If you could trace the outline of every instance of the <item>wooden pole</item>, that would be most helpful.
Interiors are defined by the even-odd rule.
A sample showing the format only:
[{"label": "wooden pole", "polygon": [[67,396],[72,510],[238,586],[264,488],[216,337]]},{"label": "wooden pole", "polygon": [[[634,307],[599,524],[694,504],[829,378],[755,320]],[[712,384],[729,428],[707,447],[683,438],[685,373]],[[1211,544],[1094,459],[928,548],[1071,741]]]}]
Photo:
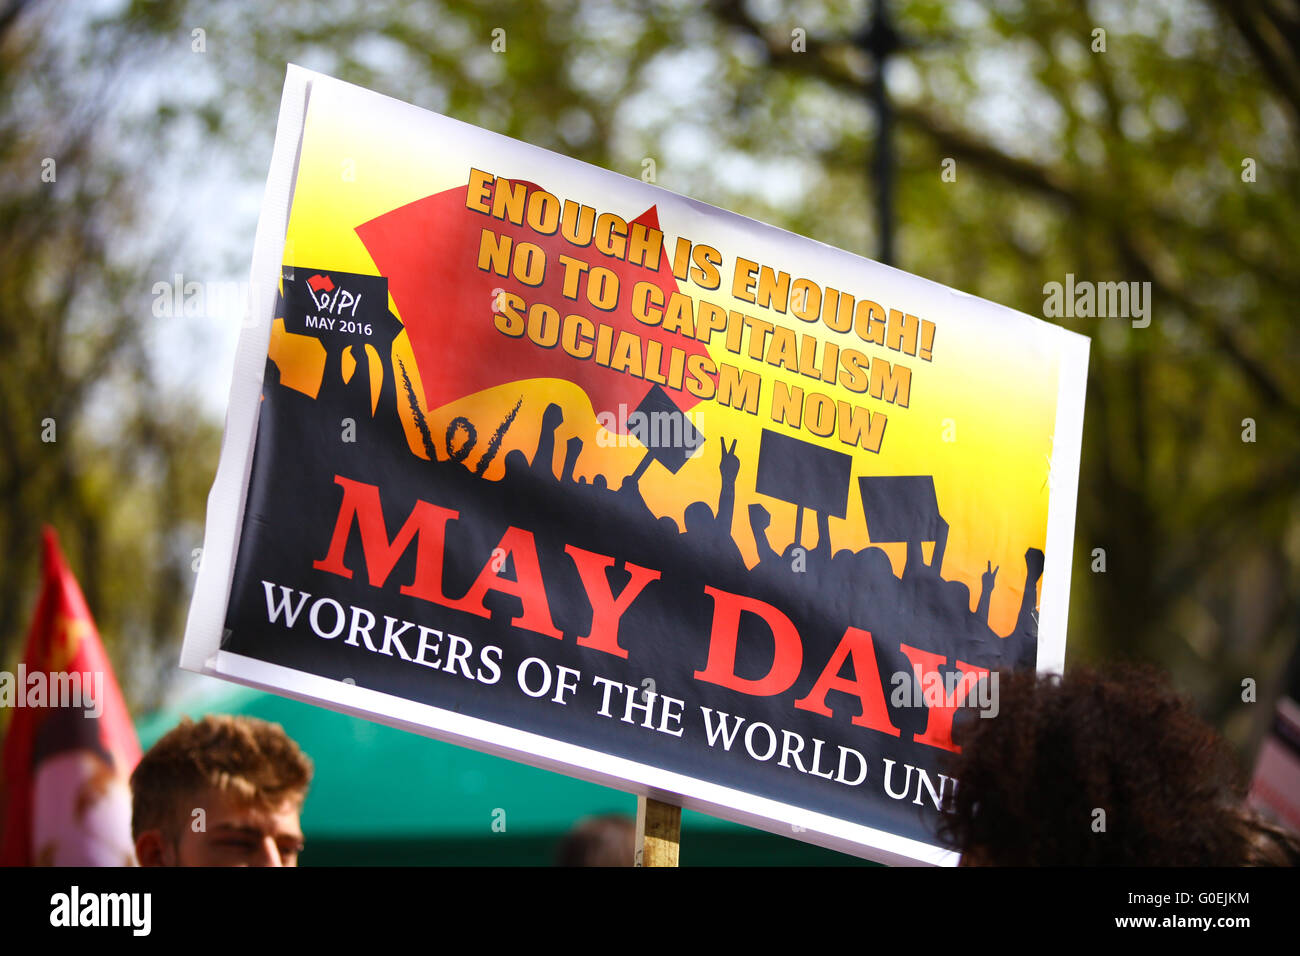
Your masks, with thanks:
[{"label": "wooden pole", "polygon": [[679,861],[681,809],[677,806],[640,796],[638,800],[636,835],[635,866],[678,867]]}]

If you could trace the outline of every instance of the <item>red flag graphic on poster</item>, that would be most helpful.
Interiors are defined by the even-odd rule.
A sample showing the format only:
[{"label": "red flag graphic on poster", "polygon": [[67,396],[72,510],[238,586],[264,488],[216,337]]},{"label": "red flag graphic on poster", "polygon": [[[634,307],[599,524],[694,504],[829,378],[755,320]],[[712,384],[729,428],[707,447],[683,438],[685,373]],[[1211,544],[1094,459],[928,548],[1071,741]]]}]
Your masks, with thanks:
[{"label": "red flag graphic on poster", "polygon": [[0,674],[0,703],[13,715],[4,742],[3,775],[0,779],[0,865],[114,866],[134,864],[130,827],[131,803],[128,777],[141,756],[138,740],[115,676],[77,581],[65,563],[53,528],[44,528],[43,583],[18,674]]},{"label": "red flag graphic on poster", "polygon": [[[574,359],[561,349],[539,350],[527,339],[503,337],[492,323],[461,323],[457,318],[474,314],[503,291],[526,293],[529,300],[553,307],[559,316],[578,308],[564,290],[570,280],[563,269],[549,270],[537,286],[485,272],[477,267],[484,217],[466,209],[466,187],[458,186],[405,205],[357,226],[356,231],[389,284],[391,295],[401,313],[420,368],[440,371],[424,380],[425,399],[431,408],[506,382],[549,377],[564,378],[574,374]],[[577,365],[586,393],[594,409],[637,408],[651,387],[643,380],[595,364]],[[703,343],[636,320],[627,301],[605,311],[601,319],[617,333],[627,330],[644,338],[650,355],[669,356],[676,347],[686,358],[709,355]],[[609,261],[603,270],[612,276],[611,287],[631,287],[641,280],[652,282],[660,294],[654,302],[667,302],[679,289],[666,254],[655,269],[629,262]],[[492,220],[493,230],[513,244],[530,243],[552,262],[561,262],[575,249],[560,234],[541,236],[524,225]],[[657,210],[652,206],[627,223],[632,238],[660,228]],[[665,381],[665,393],[685,412],[698,403],[698,397]],[[542,187],[520,179],[501,188],[519,187],[532,194]],[[493,362],[480,361],[485,353],[493,356]]]}]

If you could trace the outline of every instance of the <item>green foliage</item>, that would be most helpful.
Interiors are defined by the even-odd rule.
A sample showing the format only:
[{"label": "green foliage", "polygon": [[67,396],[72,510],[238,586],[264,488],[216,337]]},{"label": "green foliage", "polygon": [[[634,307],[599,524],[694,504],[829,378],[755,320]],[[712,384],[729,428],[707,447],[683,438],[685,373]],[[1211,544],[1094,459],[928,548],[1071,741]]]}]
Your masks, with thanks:
[{"label": "green foliage", "polygon": [[148,229],[138,215],[138,198],[149,185],[99,118],[119,89],[116,71],[145,51],[138,38],[109,28],[77,48],[53,40],[65,26],[56,9],[37,6],[0,23],[0,346],[5,368],[0,380],[0,479],[4,504],[0,514],[0,661],[10,669],[16,661],[35,600],[40,568],[40,526],[54,524],[134,704],[154,704],[163,662],[173,668],[192,576],[189,541],[199,539],[203,502],[215,457],[219,425],[196,414],[193,398],[165,394],[146,352],[154,324],[146,295],[150,280],[162,272],[151,249],[141,256],[127,237]]}]

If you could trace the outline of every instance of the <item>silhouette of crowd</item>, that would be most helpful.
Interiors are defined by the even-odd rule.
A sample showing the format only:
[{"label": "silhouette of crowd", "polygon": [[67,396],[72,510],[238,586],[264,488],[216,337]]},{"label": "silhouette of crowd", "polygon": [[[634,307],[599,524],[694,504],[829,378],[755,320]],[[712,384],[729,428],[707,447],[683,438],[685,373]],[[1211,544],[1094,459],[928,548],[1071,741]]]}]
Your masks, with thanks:
[{"label": "silhouette of crowd", "polygon": [[[848,623],[876,634],[897,634],[902,641],[993,667],[1033,667],[1036,655],[1035,597],[1044,554],[1033,547],[1026,552],[1024,596],[1013,631],[1000,637],[989,626],[989,608],[998,570],[987,564],[976,610],[971,612],[968,585],[940,577],[941,548],[926,563],[918,540],[908,541],[906,563],[900,579],[883,549],[871,546],[831,551],[828,514],[817,513],[817,543],[810,549],[792,541],[778,554],[768,537],[771,515],[761,502],[749,505],[749,521],[759,560],[748,568],[733,534],[736,483],[741,467],[734,440],[717,439],[719,493],[716,501],[693,501],[684,510],[684,529],[670,516],[656,516],[644,501],[635,472],[622,476],[573,476],[584,445],[580,438],[570,438],[557,477],[555,433],[564,420],[561,406],[550,403],[543,413],[538,445],[531,459],[517,448],[506,454],[504,476],[491,492],[480,486],[473,493],[493,497],[499,518],[535,530],[540,520],[562,529],[561,543],[568,542],[663,571],[665,586],[678,586],[677,598],[689,599],[705,583],[763,599],[815,629],[824,621],[836,632],[823,635],[832,648]],[[427,445],[425,451],[441,476],[469,472],[471,456],[461,455],[450,430],[444,450]],[[421,434],[429,434],[415,404]]]}]

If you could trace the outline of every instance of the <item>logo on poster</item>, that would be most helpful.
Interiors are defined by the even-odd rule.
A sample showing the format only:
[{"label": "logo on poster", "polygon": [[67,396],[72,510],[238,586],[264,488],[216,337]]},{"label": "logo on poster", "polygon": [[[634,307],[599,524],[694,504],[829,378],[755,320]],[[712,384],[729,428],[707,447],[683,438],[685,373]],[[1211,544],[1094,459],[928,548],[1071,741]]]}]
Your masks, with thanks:
[{"label": "logo on poster", "polygon": [[352,293],[333,282],[329,275],[317,274],[310,277],[307,281],[308,290],[313,302],[318,310],[335,317],[346,315],[355,318],[362,297],[360,293]]}]

